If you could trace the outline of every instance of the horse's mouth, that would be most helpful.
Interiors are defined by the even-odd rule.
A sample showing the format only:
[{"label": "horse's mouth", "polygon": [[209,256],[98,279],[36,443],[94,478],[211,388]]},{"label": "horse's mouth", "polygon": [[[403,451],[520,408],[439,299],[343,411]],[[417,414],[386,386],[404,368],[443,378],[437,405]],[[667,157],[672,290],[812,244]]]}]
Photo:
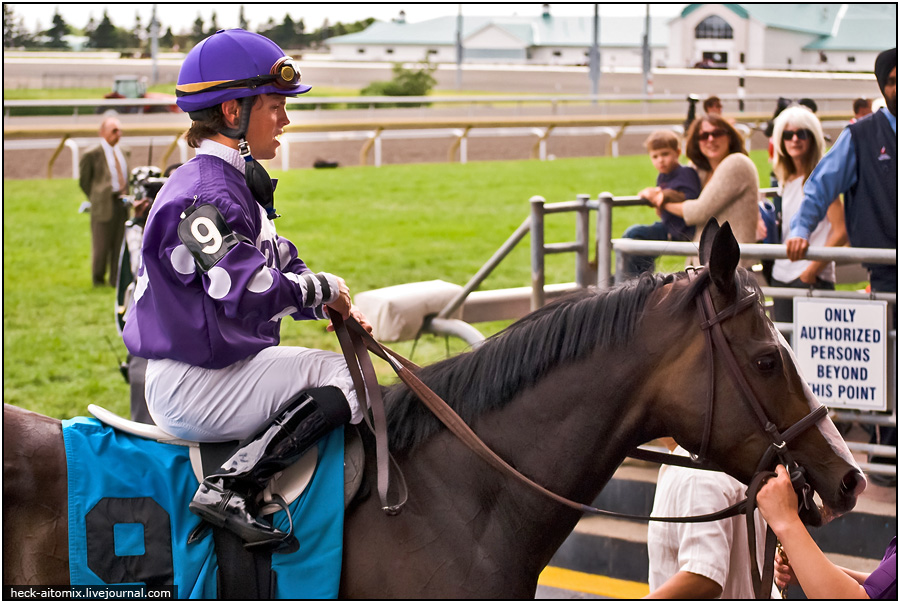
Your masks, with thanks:
[{"label": "horse's mouth", "polygon": [[825,504],[820,505],[811,505],[810,508],[802,508],[799,513],[801,520],[807,525],[814,527],[820,527],[829,523],[833,520],[842,516],[844,512],[837,511]]},{"label": "horse's mouth", "polygon": [[824,505],[820,506],[812,505],[800,507],[799,515],[804,524],[809,526],[818,527],[824,525],[834,517],[835,517],[830,508]]}]

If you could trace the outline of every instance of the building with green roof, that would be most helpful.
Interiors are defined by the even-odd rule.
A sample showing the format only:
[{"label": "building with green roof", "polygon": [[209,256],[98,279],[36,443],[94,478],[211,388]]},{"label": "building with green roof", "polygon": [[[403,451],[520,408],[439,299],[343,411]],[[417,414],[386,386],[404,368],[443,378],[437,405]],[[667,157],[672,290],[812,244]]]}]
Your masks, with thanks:
[{"label": "building with green roof", "polygon": [[[654,67],[689,67],[696,66],[759,69],[811,69],[871,71],[877,53],[897,44],[897,4],[766,4],[689,4],[674,18],[651,17],[649,43]],[[565,65],[585,65],[593,37],[592,5],[585,4],[585,17],[553,17],[551,5],[544,5],[543,16],[484,17],[463,15],[461,36],[465,63]],[[332,56],[337,60],[415,62],[428,58],[431,62],[452,63],[456,61],[457,17],[449,15],[416,23],[407,23],[402,17],[391,22],[376,22],[362,32],[327,39]],[[600,33],[601,62],[604,69],[641,67],[645,21],[643,17],[605,17],[601,8]],[[454,5],[446,5],[451,13]]]},{"label": "building with green roof", "polygon": [[691,4],[685,7],[679,16],[670,21],[670,66],[679,67],[702,64],[738,68],[742,61],[746,68],[808,69],[871,71],[876,57],[880,51],[897,46],[897,4],[823,4],[773,3],[769,4]]},{"label": "building with green roof", "polygon": [[[553,17],[549,5],[544,5],[543,15],[535,17],[516,16],[504,17],[462,16],[462,42],[465,63],[497,63],[563,65],[583,65],[587,63],[587,54],[593,38],[593,7],[585,3],[585,17]],[[385,61],[421,61],[426,58],[437,63],[456,61],[457,16],[446,16],[411,24],[402,17],[389,23],[377,21],[362,32],[331,38],[326,41],[334,58],[340,60]],[[599,35],[603,66],[640,67],[645,20],[639,17],[601,17]],[[668,18],[651,18],[650,44],[654,63],[664,65],[668,59]],[[453,5],[447,5],[449,13]]]}]

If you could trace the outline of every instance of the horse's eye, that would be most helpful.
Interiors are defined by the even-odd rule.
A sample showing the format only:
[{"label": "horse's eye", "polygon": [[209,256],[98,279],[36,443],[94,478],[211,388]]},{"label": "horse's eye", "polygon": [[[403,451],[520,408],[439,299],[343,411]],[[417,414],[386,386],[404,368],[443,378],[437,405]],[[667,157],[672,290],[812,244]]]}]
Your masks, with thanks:
[{"label": "horse's eye", "polygon": [[766,373],[773,372],[778,366],[778,357],[774,355],[768,355],[760,357],[756,360],[756,366],[759,371]]}]

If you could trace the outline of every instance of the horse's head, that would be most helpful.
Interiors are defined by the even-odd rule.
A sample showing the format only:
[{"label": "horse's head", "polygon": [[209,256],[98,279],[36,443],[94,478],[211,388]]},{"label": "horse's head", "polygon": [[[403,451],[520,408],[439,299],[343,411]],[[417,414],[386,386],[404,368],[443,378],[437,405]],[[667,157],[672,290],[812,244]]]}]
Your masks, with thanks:
[{"label": "horse's head", "polygon": [[[704,230],[700,245],[700,259],[705,268],[695,272],[693,278],[677,281],[670,293],[674,306],[661,300],[654,321],[673,321],[676,314],[687,318],[689,327],[679,335],[680,356],[668,367],[680,366],[681,370],[664,370],[672,381],[669,390],[678,401],[664,404],[666,427],[677,441],[692,452],[705,456],[746,484],[758,470],[771,470],[778,461],[790,465],[792,460],[804,470],[807,481],[821,497],[828,514],[839,514],[852,509],[866,481],[829,417],[821,410],[809,419],[803,419],[821,406],[800,374],[791,349],[767,317],[761,305],[761,293],[752,275],[738,266],[740,249],[727,222],[721,227],[712,219]],[[804,520],[816,526],[823,521],[817,509],[804,512]]]}]

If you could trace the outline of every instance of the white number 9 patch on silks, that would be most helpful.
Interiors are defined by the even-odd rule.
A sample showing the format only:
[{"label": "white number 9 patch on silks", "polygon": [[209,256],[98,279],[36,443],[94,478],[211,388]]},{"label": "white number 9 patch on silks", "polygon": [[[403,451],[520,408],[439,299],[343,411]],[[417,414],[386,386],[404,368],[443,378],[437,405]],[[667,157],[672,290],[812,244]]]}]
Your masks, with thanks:
[{"label": "white number 9 patch on silks", "polygon": [[216,207],[210,204],[191,205],[182,215],[182,219],[179,223],[177,231],[179,237],[191,254],[200,268],[206,272],[218,263],[232,247],[238,244],[238,237],[233,233],[223,217]]}]

